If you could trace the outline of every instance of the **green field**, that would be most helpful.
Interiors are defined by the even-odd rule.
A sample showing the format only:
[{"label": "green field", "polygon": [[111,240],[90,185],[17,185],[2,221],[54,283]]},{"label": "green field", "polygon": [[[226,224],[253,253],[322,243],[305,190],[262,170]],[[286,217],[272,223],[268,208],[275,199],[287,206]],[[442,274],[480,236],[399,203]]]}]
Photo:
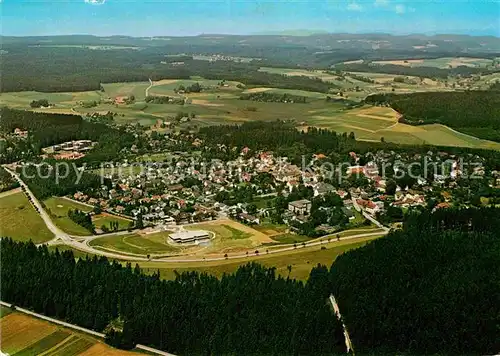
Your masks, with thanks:
[{"label": "green field", "polygon": [[45,206],[47,211],[56,225],[62,230],[69,234],[79,236],[85,236],[90,235],[93,233],[72,221],[68,216],[68,212],[71,208],[73,210],[77,209],[86,212],[92,211],[92,208],[85,205],[70,201],[66,199],[58,197],[52,197],[44,201]]},{"label": "green field", "polygon": [[[341,133],[354,133],[357,139],[368,141],[379,141],[383,138],[387,142],[406,144],[424,144],[496,149],[500,148],[499,144],[477,139],[460,134],[438,125],[430,125],[417,127],[400,124],[396,125],[397,117],[389,108],[364,108],[349,109],[342,102],[325,102],[326,94],[306,91],[275,88],[257,87],[244,89],[238,82],[226,81],[222,87],[220,81],[194,78],[187,80],[164,80],[155,82],[149,91],[150,95],[182,96],[187,99],[185,105],[163,104],[145,104],[144,99],[146,89],[150,86],[150,82],[117,83],[103,84],[104,92],[62,93],[48,93],[26,92],[0,94],[0,103],[14,107],[29,109],[29,103],[35,99],[46,98],[57,105],[53,108],[39,110],[47,112],[77,113],[81,114],[112,111],[117,114],[114,119],[118,124],[137,123],[147,126],[153,126],[159,120],[172,122],[174,117],[180,112],[194,114],[195,118],[188,122],[180,124],[180,129],[258,120],[271,121],[278,119],[294,119],[302,129],[305,126],[315,126],[329,129]],[[447,87],[444,81],[404,77],[414,83],[395,83],[393,79],[399,76],[380,73],[344,73],[344,78],[319,70],[310,70],[287,68],[271,68],[261,67],[261,71],[291,76],[309,76],[332,82],[342,91],[344,99],[358,101],[370,94],[384,92],[407,93],[419,91],[436,91],[451,90],[451,84],[457,84],[461,89],[471,85],[479,87],[486,87],[500,78],[496,73],[479,78],[471,84],[466,78],[450,79]],[[308,102],[304,104],[262,102],[238,99],[242,93],[260,92],[285,93],[308,97]],[[199,82],[205,89],[199,93],[177,94],[173,90],[181,85],[187,86]],[[132,105],[104,103],[105,99],[113,99],[117,96],[128,96],[133,94],[137,100]],[[102,100],[96,108],[84,108],[78,105],[78,101]],[[375,83],[368,83],[355,78],[355,75],[371,78]],[[450,60],[449,58],[432,60],[436,62]],[[341,98],[334,93],[329,95],[336,99]],[[474,63],[471,59],[455,59],[469,62]],[[367,115],[364,111],[370,111]]]},{"label": "green field", "polygon": [[3,354],[9,355],[24,356],[42,355],[49,356],[100,355],[118,356],[137,355],[137,353],[115,349],[103,343],[103,341],[82,333],[79,333],[19,312],[12,311],[7,314],[2,313],[0,321],[0,327],[2,331],[0,343]]},{"label": "green field", "polygon": [[324,246],[325,250],[317,246],[303,248],[299,247],[295,250],[274,255],[266,255],[265,250],[261,250],[261,255],[258,257],[253,257],[239,260],[235,262],[231,260],[214,262],[198,262],[163,264],[160,262],[145,262],[139,263],[140,267],[146,272],[154,273],[159,269],[161,277],[167,279],[175,278],[175,272],[193,271],[204,272],[219,277],[224,273],[230,273],[235,271],[238,267],[251,261],[254,261],[268,267],[275,267],[277,273],[285,277],[289,275],[287,267],[292,265],[292,270],[290,274],[291,278],[306,280],[309,275],[311,269],[319,263],[330,266],[335,258],[346,251],[363,246],[376,237],[374,237],[343,241],[336,241]]},{"label": "green field", "polygon": [[143,235],[130,234],[128,235],[110,236],[98,238],[90,242],[90,245],[94,247],[108,249],[125,253],[142,255],[155,254],[173,254],[181,252],[182,248],[171,245],[167,243],[168,233],[159,233]]},{"label": "green field", "polygon": [[[77,209],[84,212],[90,212],[94,209],[87,205],[59,197],[52,197],[44,201],[47,211],[51,216],[52,219],[57,226],[68,234],[78,236],[87,236],[92,234],[92,232],[73,222],[68,216],[68,211]],[[96,229],[100,229],[103,224],[110,230],[110,222],[118,222],[120,231],[128,228],[131,220],[108,214],[104,213],[92,216],[92,222]]]},{"label": "green field", "polygon": [[136,101],[144,101],[145,97],[145,93],[146,89],[150,86],[150,82],[132,82],[130,83],[114,83],[102,84],[104,91],[104,95],[112,99],[118,96],[135,96]]},{"label": "green field", "polygon": [[285,234],[280,234],[272,236],[272,239],[280,243],[285,244],[289,244],[307,242],[311,240],[311,238],[306,236],[289,233],[283,233]]},{"label": "green field", "polygon": [[0,230],[1,236],[10,237],[18,241],[27,241],[31,240],[35,243],[42,243],[50,240],[55,237],[47,228],[45,224],[28,200],[23,192],[20,192],[0,198]]},{"label": "green field", "polygon": [[113,223],[118,222],[118,230],[124,230],[130,227],[130,224],[131,220],[130,220],[116,216],[104,213],[101,214],[92,216],[92,221],[96,228],[96,229],[100,229],[103,225],[110,229],[110,224]]}]

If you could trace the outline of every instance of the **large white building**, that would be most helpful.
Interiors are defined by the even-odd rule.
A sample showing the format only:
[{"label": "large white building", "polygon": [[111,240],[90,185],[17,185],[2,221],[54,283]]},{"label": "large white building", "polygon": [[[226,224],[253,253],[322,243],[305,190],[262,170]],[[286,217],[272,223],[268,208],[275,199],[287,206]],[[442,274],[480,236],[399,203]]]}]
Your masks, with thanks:
[{"label": "large white building", "polygon": [[197,244],[201,242],[207,241],[211,238],[210,237],[208,233],[204,231],[180,231],[180,232],[169,234],[169,238],[176,243],[183,243],[181,244],[192,243]]}]

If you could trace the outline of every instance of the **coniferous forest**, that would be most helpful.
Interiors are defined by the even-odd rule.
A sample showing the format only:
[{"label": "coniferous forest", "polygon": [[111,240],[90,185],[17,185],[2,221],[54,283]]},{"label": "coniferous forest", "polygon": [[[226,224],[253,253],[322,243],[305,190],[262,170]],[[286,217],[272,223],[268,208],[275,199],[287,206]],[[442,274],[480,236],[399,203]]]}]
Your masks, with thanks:
[{"label": "coniferous forest", "polygon": [[330,270],[332,287],[357,354],[424,354],[473,355],[497,353],[500,348],[500,223],[499,209],[470,209],[466,210],[438,210],[433,214],[426,212],[407,218],[403,231],[397,231],[362,248],[348,252],[337,259]]},{"label": "coniferous forest", "polygon": [[[342,327],[328,303],[328,271],[325,266],[312,270],[310,280],[306,283],[277,276],[275,270],[252,264],[241,267],[236,273],[218,278],[195,272],[181,274],[173,281],[160,280],[158,275],[146,276],[139,269],[108,261],[105,257],[75,260],[72,252],[50,253],[46,247],[37,247],[31,243],[16,243],[9,239],[2,239],[1,246],[2,300],[60,319],[99,331],[106,330],[109,344],[129,349],[139,343],[182,355],[249,355],[291,355],[295,354],[324,355],[341,354],[345,349]],[[105,329],[112,321],[119,325],[118,318],[123,322],[123,329]]]},{"label": "coniferous forest", "polygon": [[368,104],[381,105],[388,104],[403,115],[402,121],[411,124],[444,124],[467,134],[494,141],[500,141],[500,95],[494,90],[487,91],[443,92],[416,93],[399,95],[395,94],[376,94],[368,96],[365,100]]},{"label": "coniferous forest", "polygon": [[313,269],[306,283],[276,276],[275,271],[256,264],[249,264],[220,279],[196,272],[183,273],[171,281],[160,280],[158,273],[147,277],[138,267],[126,266],[97,257],[75,260],[72,251],[50,253],[47,248],[5,239],[1,243],[2,300],[89,328],[106,332],[109,344],[128,349],[139,343],[180,354],[283,355],[322,355],[341,354],[345,349],[341,325],[326,301],[331,292],[335,295],[357,355],[412,354],[468,355],[493,354],[500,349],[500,243],[498,236],[500,216],[495,208],[476,209],[425,211],[408,215],[403,228],[358,249],[345,253],[334,262],[330,270],[321,265]]}]

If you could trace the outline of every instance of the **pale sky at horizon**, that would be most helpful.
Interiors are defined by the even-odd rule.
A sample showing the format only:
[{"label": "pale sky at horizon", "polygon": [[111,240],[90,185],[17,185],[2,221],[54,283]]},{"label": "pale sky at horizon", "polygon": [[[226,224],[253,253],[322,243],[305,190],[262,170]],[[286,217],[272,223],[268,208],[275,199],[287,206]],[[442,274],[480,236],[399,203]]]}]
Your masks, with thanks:
[{"label": "pale sky at horizon", "polygon": [[416,1],[394,0],[351,0],[279,1],[227,0],[185,1],[92,0],[1,0],[2,35],[62,35],[75,34],[147,36],[169,36],[195,35],[204,33],[245,34],[287,30],[315,30],[331,32],[368,33],[380,32],[396,34],[421,33],[447,33],[500,36],[500,2],[489,0],[464,0],[456,1],[420,0]]}]

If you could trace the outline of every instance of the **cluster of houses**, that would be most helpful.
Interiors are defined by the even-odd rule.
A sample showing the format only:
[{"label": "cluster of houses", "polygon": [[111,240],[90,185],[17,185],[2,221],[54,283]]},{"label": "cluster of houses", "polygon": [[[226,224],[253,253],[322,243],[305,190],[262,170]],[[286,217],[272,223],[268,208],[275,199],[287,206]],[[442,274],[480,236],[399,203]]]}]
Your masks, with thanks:
[{"label": "cluster of houses", "polygon": [[[195,222],[215,219],[220,216],[232,216],[247,224],[259,224],[261,220],[268,212],[269,208],[262,208],[251,214],[246,208],[246,204],[239,203],[229,206],[217,200],[216,196],[222,192],[229,192],[242,186],[251,187],[257,197],[281,193],[286,196],[300,185],[312,188],[315,197],[335,192],[344,201],[343,212],[350,220],[354,219],[354,210],[363,211],[373,216],[384,212],[388,206],[407,208],[426,205],[426,193],[445,183],[450,184],[463,173],[463,168],[459,167],[454,156],[441,152],[436,153],[428,152],[426,156],[434,163],[448,162],[446,168],[432,175],[431,179],[420,177],[412,187],[396,187],[394,192],[386,192],[389,180],[381,174],[381,167],[387,162],[392,162],[396,173],[413,162],[420,162],[424,157],[419,154],[412,155],[381,151],[364,155],[361,160],[353,151],[351,165],[344,167],[346,180],[335,185],[317,165],[312,165],[303,170],[283,157],[276,157],[272,152],[261,152],[249,157],[247,149],[243,149],[242,153],[237,159],[228,161],[216,160],[208,164],[190,162],[189,158],[176,160],[171,163],[154,163],[144,167],[139,171],[129,170],[129,174],[124,174],[131,165],[125,161],[115,164],[119,169],[103,174],[112,180],[112,188],[103,186],[100,191],[87,194],[78,193],[72,198],[93,205],[99,205],[113,213],[119,214],[136,219],[140,216],[145,222],[152,225]],[[305,222],[311,210],[311,201],[306,199],[289,202],[287,213],[288,220]],[[484,174],[483,159],[477,156],[469,157],[475,164],[471,170],[477,174]],[[366,186],[349,186],[347,178],[353,175],[359,175],[366,178]],[[263,184],[254,178],[262,173],[273,179],[271,183]],[[77,142],[59,145],[60,149],[73,148]],[[451,197],[447,197],[438,207],[444,207],[450,204]],[[318,154],[311,158],[312,162],[324,159],[324,155]],[[85,141],[83,148],[92,147],[91,141]]]}]

